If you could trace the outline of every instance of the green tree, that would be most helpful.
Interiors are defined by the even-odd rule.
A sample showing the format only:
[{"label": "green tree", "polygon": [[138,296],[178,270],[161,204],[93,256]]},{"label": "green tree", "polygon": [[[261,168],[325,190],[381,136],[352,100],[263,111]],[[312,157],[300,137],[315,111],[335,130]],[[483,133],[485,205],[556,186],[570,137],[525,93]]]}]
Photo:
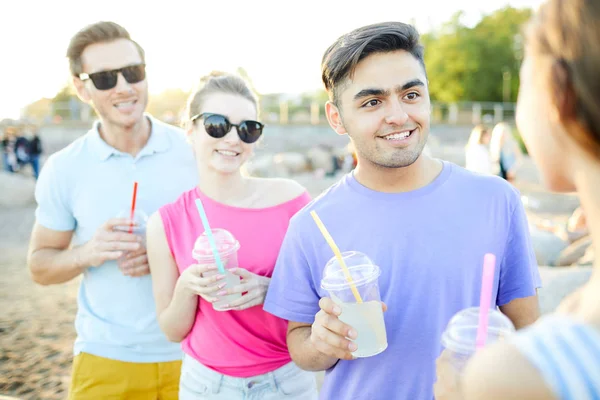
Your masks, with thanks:
[{"label": "green tree", "polygon": [[158,94],[150,96],[147,111],[152,115],[158,118],[168,119],[171,122],[177,122],[179,119],[186,106],[187,100],[190,93],[180,89],[167,89]]},{"label": "green tree", "polygon": [[498,102],[504,100],[503,76],[510,76],[510,94],[509,101],[516,101],[518,86],[518,72],[522,58],[520,45],[521,41],[520,33],[523,25],[531,16],[531,10],[506,7],[483,17],[475,27],[469,28],[461,23],[462,12],[457,13],[441,29],[422,36],[425,47],[425,60],[428,70],[432,99],[447,102],[470,101],[491,101]]},{"label": "green tree", "polygon": [[519,70],[522,58],[522,50],[520,46],[522,26],[531,18],[531,9],[516,9],[509,6],[483,18],[473,30],[474,35],[477,42],[477,54],[482,61],[478,70],[472,77],[474,81],[471,95],[472,99],[482,101],[491,98],[492,101],[503,101],[503,76],[506,71],[510,74],[510,96],[507,101],[516,101],[519,83]]},{"label": "green tree", "polygon": [[23,111],[23,116],[27,118],[32,119],[39,121],[43,121],[47,117],[51,116],[52,112],[52,99],[42,98],[26,106]]},{"label": "green tree", "polygon": [[461,23],[462,12],[458,12],[452,16],[449,22],[443,25],[440,30],[424,35],[422,40],[425,47],[425,61],[428,71],[428,76],[430,84],[429,88],[432,99],[444,102],[457,102],[468,96],[467,87],[468,74],[477,68],[477,61],[469,56],[471,38],[469,29]]},{"label": "green tree", "polygon": [[71,85],[67,83],[63,87],[54,97],[51,101],[52,112],[52,116],[59,116],[65,119],[74,119],[78,117],[74,112],[79,109],[78,106],[81,106],[80,101],[77,97]]},{"label": "green tree", "polygon": [[311,111],[311,106],[315,101],[322,109],[325,103],[328,99],[327,91],[320,89],[309,92],[305,92],[301,94],[297,99],[288,103],[290,117],[299,114],[309,114]]}]

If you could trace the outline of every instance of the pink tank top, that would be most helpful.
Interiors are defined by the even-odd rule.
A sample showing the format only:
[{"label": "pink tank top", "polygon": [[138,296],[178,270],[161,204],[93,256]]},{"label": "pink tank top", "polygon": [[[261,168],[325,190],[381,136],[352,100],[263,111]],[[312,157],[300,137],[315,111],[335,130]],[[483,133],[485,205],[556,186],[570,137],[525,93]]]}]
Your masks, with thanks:
[{"label": "pink tank top", "polygon": [[[219,203],[207,197],[196,188],[183,194],[173,203],[164,206],[159,210],[163,223],[168,244],[180,273],[196,262],[192,257],[194,242],[204,231],[195,203],[196,198],[201,199],[212,228],[221,228],[231,232],[241,245],[238,251],[239,266],[255,274],[271,277],[291,217],[311,200],[307,192],[288,202],[267,208],[253,209],[233,207]],[[207,367],[225,375],[237,377],[250,377],[273,371],[291,361],[286,342],[287,322],[264,311],[262,305],[239,311],[218,312],[213,309],[211,304],[200,298],[194,325],[182,344],[183,351]]]}]

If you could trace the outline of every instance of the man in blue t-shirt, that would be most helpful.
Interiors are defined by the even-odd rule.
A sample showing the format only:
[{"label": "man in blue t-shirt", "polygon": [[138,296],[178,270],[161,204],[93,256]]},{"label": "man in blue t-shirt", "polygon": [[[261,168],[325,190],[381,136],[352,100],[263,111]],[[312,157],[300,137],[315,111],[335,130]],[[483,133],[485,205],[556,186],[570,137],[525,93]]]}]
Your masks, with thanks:
[{"label": "man in blue t-shirt", "polygon": [[[356,150],[358,161],[357,168],[299,212],[291,221],[270,285],[264,309],[289,321],[288,344],[293,360],[304,370],[327,371],[321,394],[322,399],[402,399],[411,400],[432,399],[436,359],[441,352],[441,335],[450,318],[461,309],[478,305],[484,254],[493,253],[497,258],[492,302],[520,328],[530,324],[539,316],[536,288],[540,286],[535,257],[531,247],[525,213],[516,190],[500,178],[475,174],[450,163],[431,158],[423,154],[430,127],[430,104],[427,78],[418,34],[412,26],[394,22],[362,27],[339,38],[324,54],[322,66],[323,81],[331,99],[325,106],[330,126],[340,135],[347,134]],[[382,301],[388,307],[384,316],[388,348],[377,356],[353,359],[355,331],[338,319],[340,311],[320,285],[324,266],[334,255],[310,215],[314,209],[342,251],[356,250],[366,254],[381,268],[379,283]]]},{"label": "man in blue t-shirt", "polygon": [[198,180],[194,156],[183,131],[147,115],[148,87],[145,70],[145,53],[124,27],[108,20],[85,26],[72,37],[67,52],[73,84],[80,98],[94,108],[98,117],[91,129],[68,146],[50,156],[41,171],[35,193],[37,203],[36,218],[29,245],[28,267],[33,281],[43,285],[56,285],[80,278],[75,325],[76,333],[69,399],[152,399],[177,400],[182,352],[179,344],[170,342],[160,328],[155,309],[151,273],[146,253],[144,218],[139,219],[141,230],[121,230],[129,224],[135,186],[135,210],[137,215],[150,215],[196,185]]}]

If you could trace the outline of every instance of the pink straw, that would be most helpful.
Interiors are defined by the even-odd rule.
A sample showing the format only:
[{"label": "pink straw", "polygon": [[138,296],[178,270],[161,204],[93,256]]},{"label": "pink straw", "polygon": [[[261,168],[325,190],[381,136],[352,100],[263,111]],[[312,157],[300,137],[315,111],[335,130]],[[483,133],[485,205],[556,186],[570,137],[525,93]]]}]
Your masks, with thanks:
[{"label": "pink straw", "polygon": [[487,253],[484,257],[483,271],[480,301],[480,306],[479,321],[476,339],[476,348],[478,350],[484,347],[486,342],[488,331],[488,321],[490,306],[491,306],[492,290],[494,282],[494,276],[496,259],[495,255]]}]

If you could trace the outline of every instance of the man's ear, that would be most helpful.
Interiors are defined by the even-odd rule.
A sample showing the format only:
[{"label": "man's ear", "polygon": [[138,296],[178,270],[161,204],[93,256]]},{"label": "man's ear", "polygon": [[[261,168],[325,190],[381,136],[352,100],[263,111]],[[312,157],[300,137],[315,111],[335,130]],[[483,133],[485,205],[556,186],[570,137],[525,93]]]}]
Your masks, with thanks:
[{"label": "man's ear", "polygon": [[82,101],[86,103],[90,103],[91,101],[91,97],[87,87],[86,86],[84,81],[83,81],[77,77],[73,77],[72,80],[73,86],[75,87],[77,95]]},{"label": "man's ear", "polygon": [[335,132],[340,135],[344,135],[348,133],[347,132],[344,127],[340,111],[336,105],[332,101],[328,101],[325,105],[325,110],[328,122]]}]

